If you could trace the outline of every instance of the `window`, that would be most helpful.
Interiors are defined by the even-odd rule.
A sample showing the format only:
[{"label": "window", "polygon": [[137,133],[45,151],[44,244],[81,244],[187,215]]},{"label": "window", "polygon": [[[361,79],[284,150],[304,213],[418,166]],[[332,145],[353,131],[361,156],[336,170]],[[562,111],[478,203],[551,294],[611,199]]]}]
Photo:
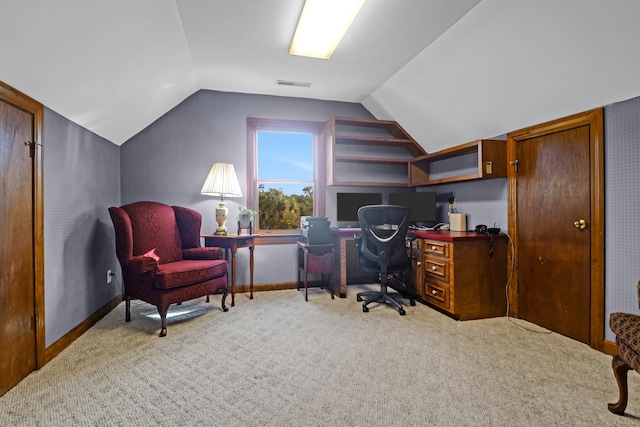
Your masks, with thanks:
[{"label": "window", "polygon": [[248,180],[247,205],[258,212],[254,227],[257,233],[277,235],[299,234],[300,216],[325,215],[325,153],[322,142],[323,122],[290,121],[249,118],[247,122],[248,138]]}]

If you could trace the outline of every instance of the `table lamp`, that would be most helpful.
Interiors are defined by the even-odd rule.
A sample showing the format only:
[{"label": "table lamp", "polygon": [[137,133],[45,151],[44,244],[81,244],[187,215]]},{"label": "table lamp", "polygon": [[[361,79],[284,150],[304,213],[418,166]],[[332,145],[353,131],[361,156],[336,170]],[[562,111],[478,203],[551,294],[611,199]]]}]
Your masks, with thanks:
[{"label": "table lamp", "polygon": [[233,165],[225,163],[213,163],[201,190],[201,195],[220,196],[221,200],[219,205],[216,209],[216,219],[218,226],[214,234],[217,235],[228,235],[226,224],[228,213],[228,209],[225,205],[224,201],[224,197],[242,197],[242,192]]}]

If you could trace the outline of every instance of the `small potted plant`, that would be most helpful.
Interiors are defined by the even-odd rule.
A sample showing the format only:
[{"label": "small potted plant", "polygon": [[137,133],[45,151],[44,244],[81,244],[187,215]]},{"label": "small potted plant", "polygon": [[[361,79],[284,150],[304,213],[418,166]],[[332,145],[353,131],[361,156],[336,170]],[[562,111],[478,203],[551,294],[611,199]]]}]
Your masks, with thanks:
[{"label": "small potted plant", "polygon": [[248,208],[240,205],[239,209],[240,211],[238,215],[238,234],[240,234],[241,229],[250,229],[249,233],[252,234],[253,225],[253,221],[257,211]]}]

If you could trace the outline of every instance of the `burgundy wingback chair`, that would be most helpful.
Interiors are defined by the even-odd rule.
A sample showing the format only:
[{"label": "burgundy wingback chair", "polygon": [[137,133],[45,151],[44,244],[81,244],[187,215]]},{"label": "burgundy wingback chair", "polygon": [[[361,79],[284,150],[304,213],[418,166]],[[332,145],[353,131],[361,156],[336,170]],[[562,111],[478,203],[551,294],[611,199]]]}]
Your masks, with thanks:
[{"label": "burgundy wingback chair", "polygon": [[116,239],[116,253],[122,269],[124,284],[124,298],[126,302],[126,322],[130,321],[130,299],[140,299],[157,307],[161,320],[160,338],[167,334],[166,315],[170,305],[205,296],[208,303],[211,294],[222,294],[222,310],[229,311],[224,302],[228,293],[227,282],[228,265],[220,248],[201,247],[200,241],[201,215],[196,211],[184,207],[170,206],[155,202],[142,201],[119,207],[110,207],[109,212],[114,226]]}]

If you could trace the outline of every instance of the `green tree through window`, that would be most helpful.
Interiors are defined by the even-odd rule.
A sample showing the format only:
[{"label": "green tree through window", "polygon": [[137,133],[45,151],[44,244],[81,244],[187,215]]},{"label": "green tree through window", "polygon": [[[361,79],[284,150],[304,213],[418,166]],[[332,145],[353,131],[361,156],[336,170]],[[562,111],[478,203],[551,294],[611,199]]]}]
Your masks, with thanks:
[{"label": "green tree through window", "polygon": [[259,221],[263,229],[295,229],[300,225],[300,216],[309,216],[313,215],[313,187],[309,186],[302,188],[303,194],[298,194],[286,195],[282,189],[270,188],[265,192],[264,184],[259,184]]}]

